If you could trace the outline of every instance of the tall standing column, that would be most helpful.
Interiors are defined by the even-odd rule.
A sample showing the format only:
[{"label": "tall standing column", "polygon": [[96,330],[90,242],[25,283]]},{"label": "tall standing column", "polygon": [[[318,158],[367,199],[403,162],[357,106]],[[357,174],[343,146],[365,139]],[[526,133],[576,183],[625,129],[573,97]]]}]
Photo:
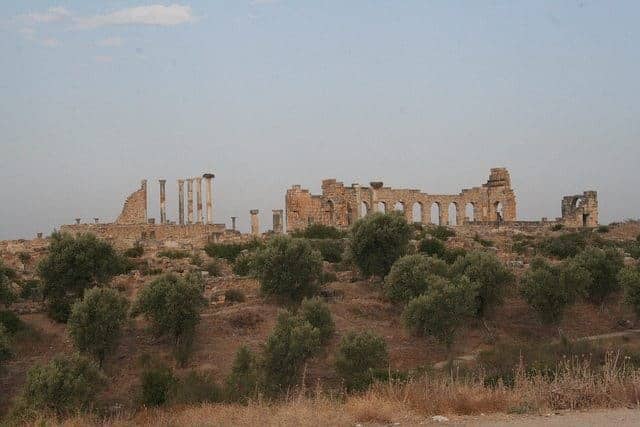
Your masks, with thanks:
[{"label": "tall standing column", "polygon": [[196,206],[197,210],[196,215],[197,219],[196,220],[197,223],[202,223],[203,221],[203,217],[202,194],[202,184],[201,186],[202,178],[200,177],[196,178],[195,177],[196,191]]},{"label": "tall standing column", "polygon": [[235,231],[236,231],[236,221],[237,217],[233,216],[231,217],[232,223],[232,230]]},{"label": "tall standing column", "polygon": [[283,232],[283,212],[282,208],[277,210],[273,210],[273,232],[276,234],[282,234]]},{"label": "tall standing column", "polygon": [[179,223],[180,225],[184,225],[184,180],[182,179],[178,179],[179,201]]},{"label": "tall standing column", "polygon": [[193,215],[193,179],[187,179],[187,219],[189,224],[192,224],[194,220]]},{"label": "tall standing column", "polygon": [[251,219],[251,234],[255,236],[259,236],[259,220],[258,216],[259,210],[255,209],[251,210],[250,209]]},{"label": "tall standing column", "polygon": [[213,210],[212,187],[212,180],[215,176],[214,174],[208,173],[203,175],[204,180],[205,179],[206,201],[206,221],[209,225],[213,223]]},{"label": "tall standing column", "polygon": [[165,225],[166,221],[166,198],[165,187],[166,181],[165,179],[161,179],[159,180],[160,186],[160,223]]}]

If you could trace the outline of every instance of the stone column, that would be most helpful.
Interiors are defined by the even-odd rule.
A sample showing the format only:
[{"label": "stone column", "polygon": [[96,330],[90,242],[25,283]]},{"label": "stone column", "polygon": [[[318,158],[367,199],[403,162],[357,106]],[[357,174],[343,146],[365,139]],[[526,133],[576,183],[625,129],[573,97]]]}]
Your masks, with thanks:
[{"label": "stone column", "polygon": [[179,208],[179,223],[180,225],[184,225],[184,180],[182,179],[178,179],[178,184],[179,202],[178,200]]},{"label": "stone column", "polygon": [[282,208],[277,210],[273,210],[273,232],[276,234],[282,234],[283,232],[283,212]]},{"label": "stone column", "polygon": [[212,180],[215,176],[214,174],[208,173],[203,175],[204,180],[205,178],[206,200],[206,220],[207,224],[213,224],[213,210],[212,187]]},{"label": "stone column", "polygon": [[81,220],[81,218],[75,218],[76,225],[79,225]]},{"label": "stone column", "polygon": [[259,220],[258,216],[259,210],[255,209],[251,210],[250,209],[251,219],[251,234],[257,237],[260,233],[259,224]]},{"label": "stone column", "polygon": [[231,217],[232,223],[232,230],[235,231],[236,231],[236,221],[237,217],[233,216]]},{"label": "stone column", "polygon": [[196,178],[195,177],[196,191],[196,210],[197,208],[196,217],[196,222],[198,223],[202,223],[203,221],[203,217],[202,194],[202,184],[201,186],[202,178],[200,177]]},{"label": "stone column", "polygon": [[97,224],[99,223],[99,218],[94,218],[94,223]]},{"label": "stone column", "polygon": [[145,179],[141,180],[141,189],[143,189],[144,193],[144,220],[146,223],[148,216],[148,202],[147,197],[148,199],[147,186],[147,181],[148,180]]},{"label": "stone column", "polygon": [[193,179],[187,179],[187,220],[189,224],[192,224],[194,220],[193,215]]},{"label": "stone column", "polygon": [[161,179],[159,180],[160,186],[160,223],[165,225],[166,221],[166,196],[165,187],[166,181],[165,179]]}]

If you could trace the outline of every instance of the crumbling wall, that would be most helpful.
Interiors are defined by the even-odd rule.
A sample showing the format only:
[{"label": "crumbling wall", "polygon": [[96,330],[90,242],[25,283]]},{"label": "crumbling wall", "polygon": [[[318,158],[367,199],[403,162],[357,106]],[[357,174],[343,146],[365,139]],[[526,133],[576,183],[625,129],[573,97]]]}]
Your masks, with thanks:
[{"label": "crumbling wall", "polygon": [[564,196],[562,200],[562,214],[561,221],[565,226],[577,228],[582,227],[594,227],[598,226],[598,203],[596,191],[586,191],[581,195]]},{"label": "crumbling wall", "polygon": [[116,224],[147,224],[147,180],[142,180],[140,189],[134,192],[128,196],[123,206],[122,212],[115,221]]}]

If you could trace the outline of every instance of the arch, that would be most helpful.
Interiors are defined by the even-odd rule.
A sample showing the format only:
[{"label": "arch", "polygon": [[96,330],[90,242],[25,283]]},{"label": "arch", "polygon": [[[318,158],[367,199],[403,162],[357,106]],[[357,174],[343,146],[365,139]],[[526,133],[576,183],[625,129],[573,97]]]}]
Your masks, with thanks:
[{"label": "arch", "polygon": [[422,223],[422,219],[423,215],[422,214],[423,210],[423,206],[421,202],[415,202],[412,207],[412,212],[413,222],[418,223]]},{"label": "arch", "polygon": [[404,212],[405,210],[405,206],[404,202],[400,201],[399,201],[394,204],[394,210],[397,211]]},{"label": "arch", "polygon": [[440,225],[440,211],[441,207],[439,202],[433,202],[430,209],[431,211],[431,223],[435,224]]},{"label": "arch", "polygon": [[329,224],[334,225],[335,219],[335,206],[332,200],[328,200],[327,202],[328,208],[327,213],[328,211],[329,220]]},{"label": "arch", "polygon": [[448,208],[448,225],[453,226],[457,226],[458,224],[458,219],[457,212],[458,206],[456,202],[450,202]]},{"label": "arch", "polygon": [[465,216],[467,219],[467,221],[471,222],[475,221],[475,214],[474,216],[475,207],[474,203],[470,202],[469,202],[465,204]]},{"label": "arch", "polygon": [[362,201],[360,205],[360,217],[363,217],[369,214],[369,206],[367,202],[366,201]]},{"label": "arch", "polygon": [[503,206],[501,202],[500,201],[496,201],[494,204],[494,210],[496,221],[502,221],[503,219]]},{"label": "arch", "polygon": [[383,201],[379,201],[378,203],[377,201],[376,211],[379,212],[386,213],[387,211],[387,203]]}]

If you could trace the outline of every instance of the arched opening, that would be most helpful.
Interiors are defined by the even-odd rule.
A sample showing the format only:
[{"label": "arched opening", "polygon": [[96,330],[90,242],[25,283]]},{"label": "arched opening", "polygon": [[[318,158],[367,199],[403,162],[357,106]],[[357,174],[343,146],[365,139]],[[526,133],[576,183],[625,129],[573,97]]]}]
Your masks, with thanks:
[{"label": "arched opening", "polygon": [[378,212],[385,213],[387,212],[387,206],[386,202],[383,202],[381,201],[377,203],[377,207],[376,211]]},{"label": "arched opening", "polygon": [[328,200],[327,203],[328,207],[327,211],[329,220],[329,224],[333,225],[334,223],[335,210],[334,203],[330,200]]},{"label": "arched opening", "polygon": [[397,211],[404,212],[405,208],[404,203],[400,201],[399,201],[394,204],[394,210]]},{"label": "arched opening", "polygon": [[468,221],[471,222],[475,221],[474,212],[474,207],[473,203],[467,203],[465,206],[465,215]]},{"label": "arched opening", "polygon": [[368,202],[362,201],[361,205],[360,206],[360,216],[362,217],[366,216],[369,212],[369,207],[367,203]]},{"label": "arched opening", "polygon": [[503,219],[503,207],[501,202],[499,201],[494,204],[494,205],[496,220],[498,221],[502,221]]},{"label": "arched opening", "polygon": [[431,223],[435,224],[440,225],[440,206],[438,202],[434,202],[431,206]]},{"label": "arched opening", "polygon": [[422,223],[422,212],[423,208],[422,203],[418,202],[417,202],[413,204],[412,210],[413,222],[416,223]]},{"label": "arched opening", "polygon": [[453,202],[449,204],[448,210],[449,224],[447,225],[453,226],[457,226],[458,224],[457,211],[457,203]]}]

